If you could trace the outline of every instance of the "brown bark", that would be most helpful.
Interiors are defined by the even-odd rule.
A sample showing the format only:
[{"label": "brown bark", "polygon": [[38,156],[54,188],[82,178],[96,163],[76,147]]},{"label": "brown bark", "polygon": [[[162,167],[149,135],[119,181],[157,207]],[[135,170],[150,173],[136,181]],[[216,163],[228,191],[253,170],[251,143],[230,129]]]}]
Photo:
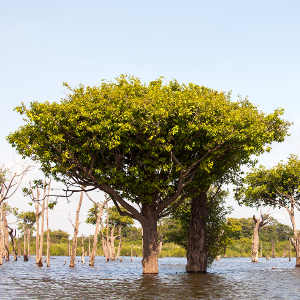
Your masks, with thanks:
[{"label": "brown bark", "polygon": [[207,240],[206,219],[208,214],[206,206],[206,198],[207,200],[206,192],[200,192],[199,196],[192,198],[191,214],[190,223],[188,231],[187,259],[186,272],[191,273],[206,273],[207,267],[207,261],[208,257],[207,248]]},{"label": "brown bark", "polygon": [[9,231],[9,235],[11,238],[11,242],[13,250],[14,260],[15,261],[17,261],[17,257],[15,241],[14,237],[15,237],[13,228],[11,228],[8,226]]},{"label": "brown bark", "polygon": [[142,223],[143,231],[143,258],[142,262],[143,268],[143,274],[158,274],[158,256],[157,258],[158,247],[157,220],[155,216],[155,206],[146,203],[142,205],[142,214],[145,218]]},{"label": "brown bark", "polygon": [[275,248],[274,241],[272,238],[271,242],[272,250],[272,258],[275,258],[276,257],[275,252]]},{"label": "brown bark", "polygon": [[75,265],[76,253],[77,239],[78,231],[80,223],[79,220],[79,215],[82,202],[83,196],[83,190],[80,194],[80,198],[77,210],[76,212],[75,225],[72,224],[74,228],[74,233],[73,237],[71,254],[70,263],[69,267],[74,267]]},{"label": "brown bark", "polygon": [[253,214],[253,219],[255,223],[254,232],[253,230],[252,249],[251,256],[252,262],[258,262],[258,256],[259,238],[259,230],[264,226],[269,223],[269,214],[263,216],[262,212],[260,212],[260,218],[256,218],[255,214],[254,216]]}]

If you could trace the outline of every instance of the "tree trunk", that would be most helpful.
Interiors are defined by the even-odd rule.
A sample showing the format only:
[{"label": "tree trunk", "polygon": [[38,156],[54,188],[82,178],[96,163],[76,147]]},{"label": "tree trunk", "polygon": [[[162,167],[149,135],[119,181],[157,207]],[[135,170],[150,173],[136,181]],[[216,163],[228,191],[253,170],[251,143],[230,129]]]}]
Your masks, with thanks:
[{"label": "tree trunk", "polygon": [[143,269],[143,274],[158,274],[158,255],[157,257],[158,249],[157,220],[155,217],[155,207],[147,203],[142,205],[142,214],[145,218],[142,224],[143,230],[143,257],[142,261]]},{"label": "tree trunk", "polygon": [[266,260],[269,260],[269,254],[267,250],[266,256]]},{"label": "tree trunk", "polygon": [[45,207],[46,189],[46,181],[44,181],[44,196],[42,204],[41,214],[41,230],[40,241],[39,258],[38,266],[41,267],[43,266],[43,257],[42,259],[43,251],[43,245],[44,227],[44,223]]},{"label": "tree trunk", "polygon": [[1,207],[2,209],[2,214],[3,226],[5,242],[5,256],[7,261],[9,261],[9,254],[10,256],[9,249],[9,235],[7,225],[8,225],[6,215],[5,209],[5,205],[2,203]]},{"label": "tree trunk", "polygon": [[27,252],[28,256],[29,258],[31,256],[30,251],[30,228],[27,228],[27,239],[28,253]]},{"label": "tree trunk", "polygon": [[23,225],[24,242],[24,246],[23,251],[24,261],[28,261],[28,257],[26,251],[26,236],[27,228],[26,230],[25,225]]},{"label": "tree trunk", "polygon": [[292,239],[292,243],[294,247],[296,254],[296,267],[300,267],[300,238],[297,237],[294,241],[294,239]]},{"label": "tree trunk", "polygon": [[51,180],[50,180],[48,188],[48,193],[46,207],[46,215],[47,231],[47,267],[50,267],[50,238],[49,221],[49,206],[48,208],[49,202],[49,198],[50,186]]},{"label": "tree trunk", "polygon": [[119,242],[117,254],[116,259],[119,259],[121,249],[122,245],[122,238],[121,231],[122,227],[120,224],[119,229]]},{"label": "tree trunk", "polygon": [[291,253],[290,255],[291,249],[291,241],[289,238],[289,261],[291,261]]},{"label": "tree trunk", "polygon": [[[36,256],[36,264],[38,264],[39,260],[39,216],[40,218],[39,209],[39,204],[37,201],[35,204],[36,212],[35,211],[36,220],[36,250],[35,248]],[[39,200],[39,192],[37,192],[38,198]]]},{"label": "tree trunk", "polygon": [[109,256],[107,248],[105,235],[102,233],[102,245],[104,256],[106,257],[106,261],[110,260],[109,259]]},{"label": "tree trunk", "polygon": [[81,262],[84,262],[84,237],[82,234],[81,245],[82,249]]},{"label": "tree trunk", "polygon": [[18,235],[18,257],[21,257],[21,249],[20,242],[19,233]]},{"label": "tree trunk", "polygon": [[191,273],[206,273],[207,267],[207,261],[208,257],[207,248],[207,240],[206,219],[208,215],[206,204],[206,198],[207,200],[206,192],[201,192],[199,196],[195,197],[192,201],[190,223],[188,231],[187,257],[186,272]]},{"label": "tree trunk", "polygon": [[79,215],[82,202],[83,196],[83,190],[80,194],[80,198],[78,206],[76,213],[75,224],[75,226],[72,224],[74,228],[74,233],[73,237],[71,254],[70,263],[69,267],[74,267],[75,265],[76,253],[77,239],[78,231],[80,223],[79,220]]},{"label": "tree trunk", "polygon": [[[259,237],[259,232],[258,227],[257,229],[255,225],[252,241],[252,247],[251,256],[252,262],[258,262],[258,253]],[[256,225],[259,223],[254,224]]]},{"label": "tree trunk", "polygon": [[100,210],[97,214],[96,217],[96,224],[94,236],[93,241],[93,246],[91,256],[90,254],[89,266],[94,266],[94,264],[97,248],[98,237],[100,222],[101,217],[103,210],[103,206],[101,211],[101,207],[100,206]]},{"label": "tree trunk", "polygon": [[281,257],[286,258],[287,252],[287,245],[285,242],[285,248],[284,249],[283,256]]},{"label": "tree trunk", "polygon": [[273,258],[277,257],[275,255],[275,248],[274,241],[272,238],[271,242],[272,250],[272,258]]},{"label": "tree trunk", "polygon": [[110,232],[110,248],[111,260],[115,260],[115,255],[116,257],[115,250],[115,241],[114,232],[115,226],[112,226]]}]

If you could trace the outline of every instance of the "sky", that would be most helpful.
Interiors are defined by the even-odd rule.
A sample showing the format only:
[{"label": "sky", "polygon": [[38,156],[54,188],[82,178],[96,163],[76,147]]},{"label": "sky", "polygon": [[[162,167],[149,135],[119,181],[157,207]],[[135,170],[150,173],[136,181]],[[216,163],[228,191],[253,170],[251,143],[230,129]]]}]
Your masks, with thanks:
[{"label": "sky", "polygon": [[[282,143],[272,145],[272,151],[259,157],[259,162],[269,167],[276,165],[281,160],[285,161],[290,154],[300,154],[300,95],[298,91],[300,79],[300,40],[299,36],[300,22],[299,15],[300,1],[256,1],[190,0],[182,1],[130,1],[88,1],[65,0],[37,1],[8,1],[0,0],[0,101],[1,107],[0,130],[0,164],[4,164],[12,169],[16,168],[14,161],[21,162],[20,158],[6,141],[5,137],[23,124],[22,117],[12,110],[23,102],[27,105],[33,100],[40,101],[59,102],[64,96],[65,89],[61,83],[66,82],[72,86],[80,84],[95,86],[100,85],[102,79],[112,80],[121,74],[135,75],[145,83],[163,76],[168,80],[176,79],[182,83],[193,83],[206,86],[219,91],[232,91],[232,99],[236,100],[238,95],[246,97],[264,112],[269,113],[280,107],[285,109],[284,118],[294,123],[290,130],[290,136]],[[64,199],[60,199],[58,204],[50,215],[50,229],[62,229],[72,234],[73,229],[68,216],[74,221],[79,195],[74,195],[69,203]],[[86,214],[91,202],[85,197],[81,212],[79,234],[92,234],[94,229],[92,225],[85,224]],[[230,197],[227,202],[234,210],[230,217],[249,217],[258,212],[253,209],[241,207]],[[8,202],[24,211],[32,208],[28,204],[29,200],[23,197],[20,189]],[[270,210],[271,214],[281,222],[290,225],[288,214],[285,210]],[[43,178],[37,167],[23,180],[22,187],[28,186],[29,180]],[[105,199],[102,192],[92,194],[96,201]],[[300,230],[300,214],[296,213],[297,225]]]}]

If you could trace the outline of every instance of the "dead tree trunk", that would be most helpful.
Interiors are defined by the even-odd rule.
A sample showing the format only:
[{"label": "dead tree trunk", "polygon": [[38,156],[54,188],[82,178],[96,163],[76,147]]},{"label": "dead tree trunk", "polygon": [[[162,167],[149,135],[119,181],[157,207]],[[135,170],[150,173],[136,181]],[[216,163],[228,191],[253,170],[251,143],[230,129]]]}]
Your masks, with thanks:
[{"label": "dead tree trunk", "polygon": [[5,205],[3,202],[1,206],[2,210],[2,216],[3,226],[5,242],[5,256],[7,261],[9,261],[9,254],[10,256],[9,249],[9,239],[8,226],[7,217],[6,219]]},{"label": "dead tree trunk", "polygon": [[28,261],[28,256],[26,252],[26,236],[27,228],[26,230],[25,225],[23,225],[24,242],[23,252],[24,260],[24,261]]},{"label": "dead tree trunk", "polygon": [[272,258],[275,258],[276,257],[275,252],[275,248],[274,241],[272,238],[271,242],[272,250]]},{"label": "dead tree trunk", "polygon": [[28,256],[29,258],[31,256],[30,251],[30,235],[31,231],[30,233],[30,228],[31,227],[27,228],[27,240],[28,254],[27,252]]},{"label": "dead tree trunk", "polygon": [[47,230],[47,267],[50,267],[50,237],[49,220],[49,196],[51,180],[50,179],[48,187],[48,191],[46,207],[46,214]]},{"label": "dead tree trunk", "polygon": [[17,256],[15,244],[15,240],[14,238],[16,235],[16,230],[14,235],[14,231],[12,227],[11,229],[9,226],[7,226],[9,230],[8,232],[10,237],[11,237],[12,248],[13,248],[14,261],[17,261]]},{"label": "dead tree trunk", "polygon": [[44,227],[44,223],[45,207],[46,189],[46,181],[44,181],[44,194],[41,211],[41,227],[40,242],[39,255],[39,259],[38,266],[41,267],[43,266],[43,257],[42,259],[43,251],[43,245]]},{"label": "dead tree trunk", "polygon": [[84,262],[84,237],[82,234],[81,245],[82,249],[81,262]]},{"label": "dead tree trunk", "polygon": [[208,215],[206,204],[206,198],[207,200],[206,192],[201,192],[199,196],[193,198],[192,202],[190,223],[188,231],[187,259],[186,272],[191,273],[206,273],[207,267],[207,261],[208,257],[207,248],[207,240],[206,219]]},{"label": "dead tree trunk", "polygon": [[77,238],[79,226],[80,224],[79,219],[79,215],[82,202],[83,196],[83,190],[80,194],[80,198],[77,210],[76,213],[75,224],[74,226],[70,218],[70,221],[71,223],[74,228],[74,233],[73,237],[71,254],[70,263],[69,267],[74,267],[75,265],[76,254]]},{"label": "dead tree trunk", "polygon": [[18,257],[21,257],[21,249],[20,242],[19,233],[18,235]]},{"label": "dead tree trunk", "polygon": [[116,259],[119,259],[121,249],[122,245],[122,237],[121,233],[122,225],[119,225],[119,243],[117,253]]},{"label": "dead tree trunk", "polygon": [[111,260],[115,260],[115,255],[116,257],[115,250],[115,240],[116,236],[114,236],[114,234],[115,226],[112,226],[110,230],[110,254]]},{"label": "dead tree trunk", "polygon": [[269,214],[266,214],[264,217],[261,210],[260,214],[260,218],[256,218],[255,214],[254,216],[253,214],[253,219],[255,223],[254,232],[253,231],[252,249],[251,256],[252,262],[258,262],[258,255],[259,237],[259,230],[264,226],[269,223]]},{"label": "dead tree trunk", "polygon": [[283,254],[283,256],[281,257],[286,258],[287,252],[287,245],[285,241],[285,246]]}]

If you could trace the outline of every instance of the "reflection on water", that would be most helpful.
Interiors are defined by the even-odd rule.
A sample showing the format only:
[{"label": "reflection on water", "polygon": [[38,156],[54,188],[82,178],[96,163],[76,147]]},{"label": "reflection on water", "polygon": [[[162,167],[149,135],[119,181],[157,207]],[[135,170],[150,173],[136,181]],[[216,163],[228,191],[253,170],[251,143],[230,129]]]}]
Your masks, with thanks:
[{"label": "reflection on water", "polygon": [[[189,274],[185,273],[186,258],[159,258],[159,275],[142,275],[141,258],[134,258],[134,262],[130,262],[130,257],[123,257],[123,262],[113,261],[106,263],[104,257],[96,257],[95,267],[88,267],[88,258],[85,264],[77,263],[76,268],[69,268],[68,264],[64,265],[64,257],[53,257],[50,268],[44,267],[39,269],[35,264],[35,258],[31,257],[29,262],[23,262],[21,257],[17,262],[4,262],[0,269],[0,299],[300,299],[300,269],[295,267],[295,257],[290,263],[287,259],[279,258],[267,260],[262,258],[259,263],[252,263],[250,258],[224,258],[214,263],[207,274]],[[274,265],[279,265],[277,269],[272,269]]]}]

